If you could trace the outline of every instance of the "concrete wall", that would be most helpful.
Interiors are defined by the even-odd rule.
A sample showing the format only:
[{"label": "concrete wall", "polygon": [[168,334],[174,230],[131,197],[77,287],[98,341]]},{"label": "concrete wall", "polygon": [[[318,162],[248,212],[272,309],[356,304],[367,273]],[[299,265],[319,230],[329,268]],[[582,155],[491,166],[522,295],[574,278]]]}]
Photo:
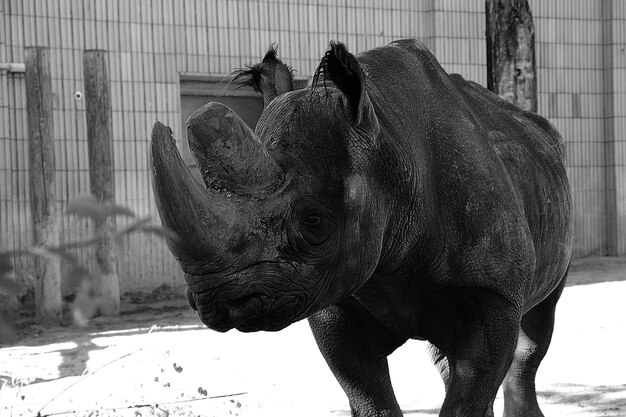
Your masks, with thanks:
[{"label": "concrete wall", "polygon": [[[97,48],[109,50],[113,106],[117,203],[129,206],[139,214],[156,216],[151,194],[145,154],[151,126],[157,118],[180,133],[180,79],[186,75],[226,76],[234,69],[258,61],[272,41],[280,44],[280,56],[296,70],[296,76],[311,77],[330,39],[342,40],[355,52],[386,44],[396,38],[413,37],[426,41],[447,70],[486,84],[486,61],[484,2],[480,0],[310,0],[306,1],[188,0],[0,0],[0,63],[23,62],[25,46],[39,45],[51,48],[53,86],[55,94],[55,138],[57,142],[57,178],[61,211],[75,194],[88,192],[87,150],[84,101],[75,101],[74,92],[83,90],[82,50]],[[574,193],[576,234],[575,255],[604,254],[626,254],[626,168],[625,59],[624,55],[626,6],[621,0],[530,0],[536,25],[539,113],[549,118],[563,134],[569,154],[568,168]],[[25,93],[23,73],[0,69],[0,249],[26,247],[30,241]],[[151,288],[163,282],[182,286],[181,272],[161,241],[145,236],[134,236],[126,241],[121,254],[122,290]],[[89,227],[62,218],[65,241],[88,235]],[[18,271],[27,281],[29,274],[29,260],[17,259]],[[91,257],[88,253],[81,255],[87,263]]]},{"label": "concrete wall", "polygon": [[626,41],[625,23],[626,3],[618,0],[557,0],[553,1],[531,0],[536,25],[539,113],[549,118],[565,138],[568,155],[567,167],[572,187],[575,211],[575,256],[583,256],[591,254],[622,255],[626,253],[626,227],[624,213],[626,206],[624,195],[626,191],[624,163],[626,157],[624,111],[626,104],[624,92],[626,78],[624,49]]}]

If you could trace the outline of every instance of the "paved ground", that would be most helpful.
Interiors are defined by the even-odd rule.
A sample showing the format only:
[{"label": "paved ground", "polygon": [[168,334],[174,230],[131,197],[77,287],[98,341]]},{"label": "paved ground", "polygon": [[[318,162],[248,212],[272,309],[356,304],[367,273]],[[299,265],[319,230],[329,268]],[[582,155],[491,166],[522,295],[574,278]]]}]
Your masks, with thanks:
[{"label": "paved ground", "polygon": [[[115,319],[96,319],[85,330],[70,327],[32,328],[15,346],[0,348],[0,416],[48,416],[57,415],[102,416],[126,415],[131,416],[349,416],[347,400],[320,355],[305,322],[299,322],[278,333],[243,334],[236,332],[221,334],[202,328],[191,310],[174,306],[171,302]],[[537,383],[541,405],[546,416],[587,416],[624,417],[626,411],[626,258],[590,258],[575,262],[571,270],[570,285],[566,288],[557,312],[557,325],[551,349],[540,371]],[[407,416],[436,416],[443,397],[443,388],[438,375],[428,360],[423,342],[408,342],[389,358],[392,377],[399,401]],[[500,395],[496,403],[496,415],[501,415],[502,403]]]}]

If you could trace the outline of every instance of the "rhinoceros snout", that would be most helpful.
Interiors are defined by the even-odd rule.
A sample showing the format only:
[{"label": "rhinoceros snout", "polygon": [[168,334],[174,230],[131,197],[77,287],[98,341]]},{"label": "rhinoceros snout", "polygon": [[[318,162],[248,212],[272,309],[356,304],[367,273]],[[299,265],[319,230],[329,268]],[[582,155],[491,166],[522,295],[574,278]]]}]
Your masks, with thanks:
[{"label": "rhinoceros snout", "polygon": [[293,276],[294,270],[292,264],[271,261],[258,263],[233,273],[228,271],[203,275],[185,274],[185,280],[187,284],[187,297],[190,305],[197,313],[202,322],[211,329],[224,332],[234,328],[244,332],[265,331],[277,331],[306,316],[310,308],[307,295],[300,282]]},{"label": "rhinoceros snout", "polygon": [[203,323],[211,329],[219,331],[226,331],[236,327],[248,320],[252,320],[264,315],[268,309],[268,295],[263,290],[262,286],[251,286],[239,277],[235,276],[225,277],[207,276],[193,276],[186,273],[187,289],[186,294],[189,305],[195,310]]},{"label": "rhinoceros snout", "polygon": [[256,321],[265,314],[265,307],[264,296],[259,294],[251,294],[235,299],[223,299],[217,294],[213,294],[209,295],[192,293],[191,298],[193,302],[192,308],[196,310],[200,319],[207,327],[217,331],[224,332],[240,326],[248,321]]}]

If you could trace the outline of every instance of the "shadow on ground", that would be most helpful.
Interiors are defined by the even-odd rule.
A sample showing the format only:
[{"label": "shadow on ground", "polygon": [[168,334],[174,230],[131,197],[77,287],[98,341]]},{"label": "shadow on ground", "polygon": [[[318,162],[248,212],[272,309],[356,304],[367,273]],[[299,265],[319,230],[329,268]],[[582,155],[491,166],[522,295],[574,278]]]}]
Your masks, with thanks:
[{"label": "shadow on ground", "polygon": [[87,369],[86,365],[90,354],[92,351],[103,350],[107,348],[95,344],[90,340],[85,341],[77,340],[76,342],[76,347],[68,349],[59,350],[62,359],[58,366],[58,377],[52,378],[53,379],[61,378],[71,376],[81,376]]},{"label": "shadow on ground", "polygon": [[557,384],[554,384],[552,390],[543,390],[538,392],[539,401],[554,404],[576,404],[589,415],[598,416],[611,415],[621,407],[626,406],[626,385],[615,385],[611,386],[601,385],[558,384]]},{"label": "shadow on ground", "polygon": [[602,283],[607,282],[626,281],[626,257],[599,257],[595,256],[574,260],[571,264],[567,281],[567,286],[585,285]]},{"label": "shadow on ground", "polygon": [[[428,409],[402,409],[403,415],[407,417],[414,415],[431,415],[436,416],[439,414],[440,408],[430,408]],[[332,410],[332,416],[343,417],[349,417],[352,415],[350,410]]]},{"label": "shadow on ground", "polygon": [[16,325],[17,341],[13,345],[26,346],[37,346],[64,341],[71,341],[77,338],[85,339],[92,336],[109,335],[129,335],[147,333],[152,325],[159,325],[159,331],[177,331],[181,328],[163,329],[164,326],[192,326],[200,328],[204,328],[185,300],[177,299],[149,304],[135,304],[122,302],[122,312],[120,316],[104,317],[97,317],[90,320],[87,326],[81,327],[71,324],[54,325],[20,324]]}]

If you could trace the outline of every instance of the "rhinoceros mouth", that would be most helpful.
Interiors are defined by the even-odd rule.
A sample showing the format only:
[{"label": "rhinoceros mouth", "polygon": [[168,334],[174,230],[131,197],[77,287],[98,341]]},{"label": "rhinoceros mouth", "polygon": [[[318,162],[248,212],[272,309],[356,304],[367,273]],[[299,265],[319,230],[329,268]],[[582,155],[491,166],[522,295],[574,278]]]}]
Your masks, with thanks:
[{"label": "rhinoceros mouth", "polygon": [[197,313],[202,322],[209,328],[222,332],[235,328],[244,332],[250,332],[263,330],[272,331],[279,330],[302,318],[306,307],[306,293],[300,285],[296,285],[286,272],[293,272],[290,266],[272,262],[268,262],[221,277],[209,276],[194,276],[186,275],[187,286],[187,297],[190,305]]},{"label": "rhinoceros mouth", "polygon": [[201,294],[192,293],[188,296],[201,321],[209,328],[221,332],[225,332],[234,328],[243,332],[268,331],[275,331],[283,329],[295,321],[300,316],[301,302],[298,298],[294,297],[283,298],[272,303],[266,294],[253,293],[234,299],[226,299],[217,294],[199,293]]},{"label": "rhinoceros mouth", "polygon": [[249,320],[263,315],[267,308],[267,300],[266,296],[256,293],[246,295],[232,300],[224,299],[218,295],[214,297],[206,293],[194,293],[189,291],[188,296],[191,306],[196,310],[198,315],[201,320],[207,327],[217,331],[224,332],[237,327]]}]

